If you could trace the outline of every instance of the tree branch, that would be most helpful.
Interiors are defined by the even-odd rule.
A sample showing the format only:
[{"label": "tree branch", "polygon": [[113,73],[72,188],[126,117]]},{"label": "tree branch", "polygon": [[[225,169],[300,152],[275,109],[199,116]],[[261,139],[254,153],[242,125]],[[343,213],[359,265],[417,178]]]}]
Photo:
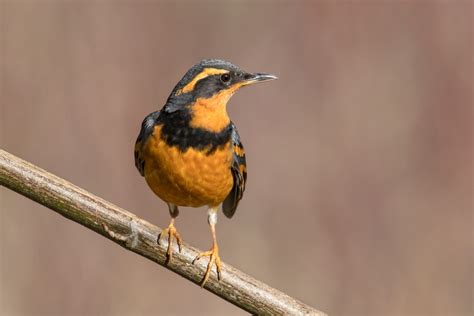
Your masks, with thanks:
[{"label": "tree branch", "polygon": [[[190,264],[194,258],[200,251],[184,243],[181,254],[174,248],[173,260],[165,265],[167,243],[163,246],[157,245],[157,237],[160,229],[135,215],[108,202],[54,175],[0,149],[0,184],[15,191],[100,234],[129,250],[147,258],[193,282],[199,284],[206,268],[205,260],[198,261],[196,265]],[[253,314],[320,315],[325,314],[265,284],[228,265],[223,263],[222,280],[218,281],[213,272],[205,286],[206,289],[233,304]]]}]

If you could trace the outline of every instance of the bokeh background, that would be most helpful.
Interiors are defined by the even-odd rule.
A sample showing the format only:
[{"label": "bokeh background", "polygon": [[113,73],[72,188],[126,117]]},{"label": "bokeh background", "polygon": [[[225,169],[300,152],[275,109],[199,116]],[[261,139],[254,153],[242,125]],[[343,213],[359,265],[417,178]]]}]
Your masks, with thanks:
[{"label": "bokeh background", "polygon": [[[143,117],[162,106],[172,88],[191,65],[203,58],[224,58],[250,71],[274,72],[280,80],[247,88],[236,94],[227,107],[247,149],[249,179],[245,196],[233,220],[220,216],[218,235],[224,261],[301,300],[332,315],[468,315],[473,313],[472,159],[473,55],[473,10],[472,1],[414,2],[397,1],[277,2],[29,1],[0,1],[1,68],[1,147],[163,227],[169,223],[166,205],[153,195],[134,167],[132,149]],[[1,315],[241,315],[240,310],[153,263],[119,247],[100,236],[19,195],[1,187]],[[186,241],[205,250],[211,242],[204,209],[182,209],[177,225]]]}]

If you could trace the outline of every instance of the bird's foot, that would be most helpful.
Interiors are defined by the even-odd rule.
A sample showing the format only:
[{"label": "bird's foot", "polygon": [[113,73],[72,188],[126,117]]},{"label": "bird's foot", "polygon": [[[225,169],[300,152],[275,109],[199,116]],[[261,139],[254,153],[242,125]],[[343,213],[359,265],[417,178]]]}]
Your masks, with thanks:
[{"label": "bird's foot", "polygon": [[173,238],[175,238],[177,242],[179,248],[179,252],[181,252],[182,246],[182,240],[178,232],[174,226],[173,222],[172,221],[168,227],[168,228],[162,230],[158,237],[157,244],[162,245],[161,241],[167,234],[168,238],[167,257],[165,263],[166,264],[171,260],[172,256],[172,244]]},{"label": "bird's foot", "polygon": [[221,260],[219,254],[219,250],[217,244],[214,244],[211,250],[209,251],[199,253],[193,261],[193,265],[195,262],[203,257],[210,257],[206,272],[203,279],[201,283],[201,287],[205,287],[204,286],[208,279],[209,278],[212,267],[214,264],[216,265],[218,280],[221,280]]}]

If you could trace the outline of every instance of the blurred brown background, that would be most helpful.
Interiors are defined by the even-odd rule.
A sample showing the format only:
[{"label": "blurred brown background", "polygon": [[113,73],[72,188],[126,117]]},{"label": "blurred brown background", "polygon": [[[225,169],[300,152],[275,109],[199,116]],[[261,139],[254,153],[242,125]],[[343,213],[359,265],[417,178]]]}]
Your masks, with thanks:
[{"label": "blurred brown background", "polygon": [[[132,151],[142,118],[162,106],[173,87],[191,65],[203,58],[224,58],[247,70],[275,73],[281,80],[242,90],[229,103],[229,112],[239,128],[248,155],[249,180],[245,197],[232,221],[220,216],[218,232],[223,260],[313,306],[334,315],[467,315],[473,313],[472,165],[473,9],[471,1],[411,2],[203,2],[15,1],[1,1],[1,147],[161,226],[169,224],[167,206],[153,195],[134,167]],[[240,310],[145,259],[124,250],[92,232],[8,190],[1,188],[1,314],[11,315],[240,315]],[[207,250],[211,242],[204,209],[183,209],[177,223],[186,242]]]}]

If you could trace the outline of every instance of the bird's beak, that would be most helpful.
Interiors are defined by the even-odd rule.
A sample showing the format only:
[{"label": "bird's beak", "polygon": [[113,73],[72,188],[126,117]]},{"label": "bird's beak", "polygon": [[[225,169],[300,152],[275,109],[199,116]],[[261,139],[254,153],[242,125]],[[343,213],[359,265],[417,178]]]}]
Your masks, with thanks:
[{"label": "bird's beak", "polygon": [[278,79],[279,78],[275,76],[270,74],[262,73],[249,73],[244,76],[243,85],[247,85],[256,83],[261,82],[269,81]]}]

